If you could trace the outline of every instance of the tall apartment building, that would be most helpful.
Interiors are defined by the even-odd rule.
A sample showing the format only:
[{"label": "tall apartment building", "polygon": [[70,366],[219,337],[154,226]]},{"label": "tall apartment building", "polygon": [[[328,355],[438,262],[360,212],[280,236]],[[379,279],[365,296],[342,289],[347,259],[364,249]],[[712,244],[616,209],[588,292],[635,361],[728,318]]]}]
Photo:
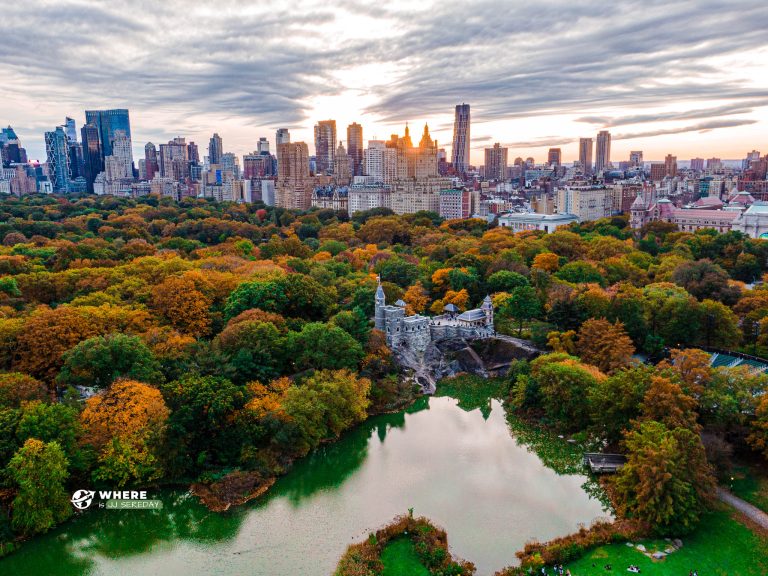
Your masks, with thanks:
[{"label": "tall apartment building", "polygon": [[456,106],[455,113],[452,149],[452,162],[454,170],[459,174],[464,174],[469,170],[470,156],[470,104],[461,104]]},{"label": "tall apartment building", "polygon": [[177,137],[167,143],[159,145],[159,164],[160,176],[164,178],[169,178],[175,181],[179,181],[190,176],[188,153],[188,147],[184,137]]},{"label": "tall apartment building", "polygon": [[487,180],[504,181],[506,180],[508,149],[500,145],[499,143],[495,143],[492,148],[485,148],[485,176]]},{"label": "tall apartment building", "polygon": [[276,146],[279,146],[281,144],[286,144],[290,143],[290,136],[288,128],[279,128],[276,132]]},{"label": "tall apartment building", "polygon": [[661,163],[652,163],[650,171],[650,181],[657,182],[663,180],[667,174],[665,164]]},{"label": "tall apartment building", "polygon": [[441,217],[448,219],[462,219],[471,217],[471,191],[465,188],[458,189],[445,189],[439,191],[439,208],[438,212]]},{"label": "tall apartment building", "polygon": [[578,217],[580,221],[588,221],[608,217],[612,214],[613,206],[613,190],[602,186],[566,186],[557,190],[556,201],[558,214],[572,214]]},{"label": "tall apartment building", "polygon": [[208,151],[209,163],[211,165],[220,164],[222,159],[223,151],[223,143],[221,137],[215,132],[209,141]]},{"label": "tall apartment building", "polygon": [[335,154],[334,173],[334,179],[339,186],[347,186],[351,181],[353,169],[353,159],[348,154],[341,141],[340,140]]},{"label": "tall apartment building", "polygon": [[665,172],[667,176],[673,177],[677,175],[677,171],[678,169],[677,164],[677,160],[676,156],[669,154],[665,157]]},{"label": "tall apartment building", "polygon": [[598,133],[596,141],[595,168],[595,172],[599,174],[602,171],[606,169],[610,164],[611,140],[610,131],[604,130]]},{"label": "tall apartment building", "polygon": [[629,161],[630,165],[634,167],[643,167],[643,151],[630,151]]},{"label": "tall apartment building", "polygon": [[693,158],[691,161],[690,166],[691,170],[702,172],[704,169],[704,159],[702,158]]},{"label": "tall apartment building", "polygon": [[159,165],[156,147],[153,143],[150,142],[145,145],[145,178],[148,180],[152,180],[155,174],[159,172]]},{"label": "tall apartment building", "polygon": [[324,121],[319,121],[314,127],[316,166],[316,174],[333,174],[335,160],[336,130],[336,124],[335,120],[326,120]]},{"label": "tall apartment building", "polygon": [[397,173],[397,154],[395,149],[387,146],[386,142],[381,140],[370,140],[364,152],[364,166],[363,171],[365,175],[372,177],[374,182],[385,184],[390,184],[395,180]]},{"label": "tall apartment building", "polygon": [[92,123],[87,123],[81,129],[81,143],[83,156],[84,174],[86,181],[88,193],[94,193],[93,185],[98,174],[104,170],[104,158],[101,149],[101,142],[98,127]]},{"label": "tall apartment building", "polygon": [[580,138],[579,143],[579,161],[585,174],[592,174],[592,166],[593,144],[592,138]]},{"label": "tall apartment building", "polygon": [[276,189],[276,205],[280,207],[305,210],[310,208],[313,185],[309,170],[309,150],[307,144],[302,142],[278,144],[278,177]]},{"label": "tall apartment building", "polygon": [[557,167],[561,166],[562,162],[561,148],[550,148],[548,152],[548,158],[547,163],[552,167]]},{"label": "tall apartment building", "polygon": [[352,161],[352,176],[359,176],[363,174],[363,158],[364,154],[363,145],[363,129],[361,125],[357,123],[352,123],[347,128],[347,153]]}]

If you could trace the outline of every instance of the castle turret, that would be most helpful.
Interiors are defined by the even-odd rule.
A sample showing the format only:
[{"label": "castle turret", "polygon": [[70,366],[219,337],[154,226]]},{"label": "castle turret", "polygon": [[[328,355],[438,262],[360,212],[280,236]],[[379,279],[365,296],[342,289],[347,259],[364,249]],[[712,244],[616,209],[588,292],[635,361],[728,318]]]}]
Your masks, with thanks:
[{"label": "castle turret", "polygon": [[485,313],[486,325],[488,327],[493,327],[494,323],[494,319],[493,317],[494,313],[492,300],[488,294],[484,299],[480,309]]},{"label": "castle turret", "polygon": [[377,277],[378,284],[375,295],[375,328],[384,332],[386,328],[385,312],[384,308],[386,303],[385,300],[385,295],[381,283],[380,276]]}]

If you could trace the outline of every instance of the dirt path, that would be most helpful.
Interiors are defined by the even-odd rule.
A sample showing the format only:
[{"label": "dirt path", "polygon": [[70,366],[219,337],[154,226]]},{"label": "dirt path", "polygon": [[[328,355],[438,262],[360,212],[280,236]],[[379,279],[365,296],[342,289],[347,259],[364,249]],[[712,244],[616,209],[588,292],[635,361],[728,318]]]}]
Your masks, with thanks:
[{"label": "dirt path", "polygon": [[720,500],[742,513],[748,518],[763,528],[768,530],[768,515],[758,508],[739,498],[723,488],[717,488],[717,495]]}]

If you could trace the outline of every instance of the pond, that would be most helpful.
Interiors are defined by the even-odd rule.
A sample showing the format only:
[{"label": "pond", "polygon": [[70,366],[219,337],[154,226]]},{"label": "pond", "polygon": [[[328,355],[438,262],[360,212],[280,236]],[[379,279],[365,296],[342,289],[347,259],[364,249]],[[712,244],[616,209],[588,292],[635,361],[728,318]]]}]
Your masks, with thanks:
[{"label": "pond", "polygon": [[487,575],[515,561],[514,553],[532,538],[546,540],[572,532],[581,524],[609,515],[601,503],[582,487],[587,478],[579,474],[558,474],[515,438],[499,403],[491,400],[490,409],[463,410],[452,397],[423,398],[407,411],[375,417],[299,462],[261,499],[224,514],[211,513],[185,492],[167,490],[149,494],[164,501],[163,510],[89,510],[59,528],[24,544],[20,551],[0,561],[0,575],[200,575],[329,576],[349,542],[358,541],[410,508],[447,530],[452,552],[477,564],[479,576]]}]

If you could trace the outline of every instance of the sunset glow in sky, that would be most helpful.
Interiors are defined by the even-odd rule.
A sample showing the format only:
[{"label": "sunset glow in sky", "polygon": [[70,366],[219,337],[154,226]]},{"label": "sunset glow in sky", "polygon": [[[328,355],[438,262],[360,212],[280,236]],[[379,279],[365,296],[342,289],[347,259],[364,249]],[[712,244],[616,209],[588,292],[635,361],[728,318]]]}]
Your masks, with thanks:
[{"label": "sunset glow in sky", "polygon": [[472,162],[482,163],[482,149],[498,141],[510,147],[510,158],[531,156],[544,162],[548,146],[561,146],[565,162],[577,157],[577,139],[608,127],[613,136],[612,160],[627,160],[630,150],[643,150],[647,160],[675,153],[681,160],[696,157],[742,158],[754,148],[768,153],[768,2],[755,0],[677,2],[521,1],[363,2],[252,2],[233,0],[202,2],[136,0],[104,3],[93,0],[32,0],[3,6],[0,31],[7,40],[0,45],[0,124],[14,126],[31,158],[44,159],[43,133],[72,116],[82,126],[85,109],[130,108],[135,154],[140,158],[147,140],[157,144],[179,135],[198,143],[202,155],[214,130],[222,136],[225,150],[240,155],[255,149],[259,137],[266,136],[274,147],[274,129],[288,127],[294,140],[312,141],[312,126],[317,120],[336,118],[339,138],[346,139],[346,125],[356,120],[363,125],[365,140],[401,133],[406,120],[419,135],[426,121],[440,145],[450,149],[454,106],[464,101],[472,105]]}]

